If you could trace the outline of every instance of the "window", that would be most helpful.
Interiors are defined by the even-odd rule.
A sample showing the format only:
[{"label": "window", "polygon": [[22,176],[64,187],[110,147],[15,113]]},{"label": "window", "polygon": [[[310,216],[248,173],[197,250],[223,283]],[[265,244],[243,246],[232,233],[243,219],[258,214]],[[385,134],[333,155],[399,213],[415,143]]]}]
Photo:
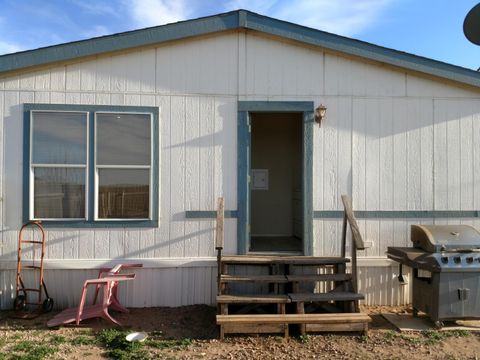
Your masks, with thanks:
[{"label": "window", "polygon": [[26,182],[25,190],[26,206],[24,213],[25,220],[41,220],[48,223],[72,225],[74,223],[92,226],[103,226],[108,223],[153,226],[158,225],[158,135],[158,109],[149,107],[111,107],[105,106],[25,104],[25,114],[26,142],[28,158],[25,174]]}]

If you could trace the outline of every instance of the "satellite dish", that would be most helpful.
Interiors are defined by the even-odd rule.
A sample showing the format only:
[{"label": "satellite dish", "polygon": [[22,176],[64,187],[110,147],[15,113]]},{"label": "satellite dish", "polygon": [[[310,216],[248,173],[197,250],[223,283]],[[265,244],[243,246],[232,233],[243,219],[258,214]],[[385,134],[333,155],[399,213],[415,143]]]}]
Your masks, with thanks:
[{"label": "satellite dish", "polygon": [[468,13],[465,18],[463,25],[463,31],[467,39],[471,42],[477,45],[480,45],[480,3],[472,8]]}]

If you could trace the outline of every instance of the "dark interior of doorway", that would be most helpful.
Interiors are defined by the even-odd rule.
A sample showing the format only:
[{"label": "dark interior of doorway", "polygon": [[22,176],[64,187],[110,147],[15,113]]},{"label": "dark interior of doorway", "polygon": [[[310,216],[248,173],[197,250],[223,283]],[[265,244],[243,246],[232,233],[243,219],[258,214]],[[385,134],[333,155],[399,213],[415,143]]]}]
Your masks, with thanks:
[{"label": "dark interior of doorway", "polygon": [[302,189],[302,116],[298,113],[251,113],[251,201],[250,252],[286,253],[291,254],[303,254],[303,212]]}]

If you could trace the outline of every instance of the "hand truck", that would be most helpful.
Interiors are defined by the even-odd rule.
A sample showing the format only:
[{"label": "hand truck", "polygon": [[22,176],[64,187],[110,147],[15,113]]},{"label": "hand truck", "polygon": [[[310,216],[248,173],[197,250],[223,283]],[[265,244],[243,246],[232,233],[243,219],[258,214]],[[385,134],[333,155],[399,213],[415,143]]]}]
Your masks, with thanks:
[{"label": "hand truck", "polygon": [[[23,313],[19,317],[26,318],[33,318],[37,316],[42,312],[50,312],[53,308],[54,303],[52,298],[50,298],[44,281],[44,266],[43,262],[45,250],[45,232],[40,221],[30,221],[22,226],[19,233],[18,244],[18,254],[16,281],[16,297],[14,301],[14,311]],[[22,270],[32,270],[38,272],[38,288],[27,288],[22,278]],[[32,258],[27,265],[22,264],[22,247],[32,245]],[[35,305],[37,310],[36,313],[31,312],[30,315],[27,311],[29,305]],[[28,293],[38,293],[37,301],[30,300]],[[32,239],[26,239],[24,238],[26,230],[32,230]],[[38,265],[35,260],[36,254],[40,247],[41,251]],[[41,240],[36,239],[35,235],[36,233],[41,235]],[[45,293],[45,298],[42,302],[42,294]]]}]

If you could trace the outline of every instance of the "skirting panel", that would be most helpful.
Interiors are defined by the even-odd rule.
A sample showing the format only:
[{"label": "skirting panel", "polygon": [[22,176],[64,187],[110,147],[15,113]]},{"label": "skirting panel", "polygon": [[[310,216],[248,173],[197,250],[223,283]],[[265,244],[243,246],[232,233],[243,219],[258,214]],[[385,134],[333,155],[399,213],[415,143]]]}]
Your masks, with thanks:
[{"label": "skirting panel", "polygon": [[[161,267],[157,268],[149,267],[133,270],[137,275],[136,280],[120,284],[120,301],[128,307],[134,307],[179,306],[197,304],[215,305],[217,265],[213,261],[205,266],[195,266]],[[365,295],[364,305],[400,305],[410,303],[410,285],[401,286],[396,278],[399,268],[384,259],[362,259],[365,265],[359,267],[359,291]],[[83,282],[87,279],[96,277],[99,273],[94,269],[45,269],[45,281],[50,297],[54,299],[56,310],[74,306],[78,304]],[[15,295],[15,270],[11,269],[0,270],[0,309],[11,309]],[[33,276],[25,272],[24,279],[27,286],[38,286],[37,281]],[[93,286],[89,294],[93,295]]]}]

